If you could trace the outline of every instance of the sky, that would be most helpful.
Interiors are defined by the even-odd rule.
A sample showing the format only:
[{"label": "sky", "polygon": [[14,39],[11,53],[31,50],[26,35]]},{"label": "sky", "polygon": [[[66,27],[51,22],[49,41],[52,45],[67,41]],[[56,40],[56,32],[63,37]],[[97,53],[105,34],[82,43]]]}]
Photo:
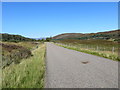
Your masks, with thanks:
[{"label": "sky", "polygon": [[0,0],[3,2],[119,2],[119,0]]},{"label": "sky", "polygon": [[63,33],[93,33],[97,32],[108,31],[118,29],[118,3],[116,2],[3,2],[2,5],[2,33],[17,34],[22,35],[26,37],[34,38],[47,37],[54,36]]}]

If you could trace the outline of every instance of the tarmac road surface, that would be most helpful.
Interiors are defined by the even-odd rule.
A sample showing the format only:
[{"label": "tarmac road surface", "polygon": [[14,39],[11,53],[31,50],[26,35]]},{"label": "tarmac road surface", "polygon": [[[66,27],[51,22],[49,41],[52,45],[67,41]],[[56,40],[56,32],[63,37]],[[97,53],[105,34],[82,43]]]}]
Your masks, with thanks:
[{"label": "tarmac road surface", "polygon": [[118,63],[117,61],[113,61],[108,59],[96,56],[84,53],[72,50],[67,49],[53,44],[48,42],[47,44],[46,55],[46,71],[45,84],[45,88],[118,88]]}]

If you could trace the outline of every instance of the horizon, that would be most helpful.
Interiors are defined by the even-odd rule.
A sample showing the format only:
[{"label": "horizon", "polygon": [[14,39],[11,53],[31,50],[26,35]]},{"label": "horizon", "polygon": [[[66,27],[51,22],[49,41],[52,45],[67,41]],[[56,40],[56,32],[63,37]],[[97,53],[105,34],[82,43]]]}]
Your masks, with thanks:
[{"label": "horizon", "polygon": [[25,37],[32,38],[38,38],[51,37],[64,33],[91,33],[104,32],[118,29],[118,23],[117,25],[118,17],[118,3],[116,2],[41,2],[37,3],[33,2],[3,2],[2,6],[2,10],[3,22],[2,20],[3,25],[3,29],[2,33],[15,34],[21,35]]},{"label": "horizon", "polygon": [[[27,38],[36,39],[42,39],[51,38],[49,37],[40,37],[36,38],[32,37],[27,37],[23,35],[17,34],[4,33],[0,33],[1,34],[6,34],[15,35],[19,35]],[[67,33],[60,33],[62,34],[58,34],[54,36],[51,37],[53,37],[63,34],[69,34]],[[108,31],[102,31],[105,32],[116,31],[116,30],[110,30]],[[79,33],[82,34],[92,34],[90,33]],[[103,33],[101,32],[95,32],[96,33]],[[120,30],[120,29],[116,29],[119,30]],[[77,33],[76,32],[76,34],[77,34]],[[94,32],[93,32],[93,33],[94,33]]]}]

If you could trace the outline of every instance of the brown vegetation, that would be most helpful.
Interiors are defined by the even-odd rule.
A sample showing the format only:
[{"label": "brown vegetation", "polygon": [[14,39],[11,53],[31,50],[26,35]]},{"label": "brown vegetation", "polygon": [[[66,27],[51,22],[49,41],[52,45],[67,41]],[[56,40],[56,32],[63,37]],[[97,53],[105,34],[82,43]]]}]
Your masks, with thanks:
[{"label": "brown vegetation", "polygon": [[30,57],[32,54],[30,50],[26,48],[22,47],[24,46],[13,45],[15,44],[10,44],[0,43],[0,45],[2,48],[2,68],[4,68],[4,67],[9,65],[14,62],[15,64],[20,63],[20,61],[21,59]]},{"label": "brown vegetation", "polygon": [[113,39],[117,41],[118,41],[118,37],[120,36],[120,30],[114,30],[110,31],[103,32],[93,33],[84,33],[86,34],[80,33],[66,33],[55,36],[51,39],[56,40],[69,39],[80,39],[78,40],[85,39],[83,40],[92,39]]}]

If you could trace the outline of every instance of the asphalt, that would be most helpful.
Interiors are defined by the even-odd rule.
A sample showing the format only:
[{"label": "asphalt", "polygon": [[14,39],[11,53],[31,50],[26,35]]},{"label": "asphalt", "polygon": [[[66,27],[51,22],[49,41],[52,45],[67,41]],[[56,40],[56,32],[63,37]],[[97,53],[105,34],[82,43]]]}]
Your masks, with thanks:
[{"label": "asphalt", "polygon": [[45,84],[45,88],[118,88],[118,63],[117,61],[113,61],[108,59],[96,56],[84,53],[72,50],[67,49],[53,44],[51,43],[45,43],[47,44],[46,55],[46,69]]}]

